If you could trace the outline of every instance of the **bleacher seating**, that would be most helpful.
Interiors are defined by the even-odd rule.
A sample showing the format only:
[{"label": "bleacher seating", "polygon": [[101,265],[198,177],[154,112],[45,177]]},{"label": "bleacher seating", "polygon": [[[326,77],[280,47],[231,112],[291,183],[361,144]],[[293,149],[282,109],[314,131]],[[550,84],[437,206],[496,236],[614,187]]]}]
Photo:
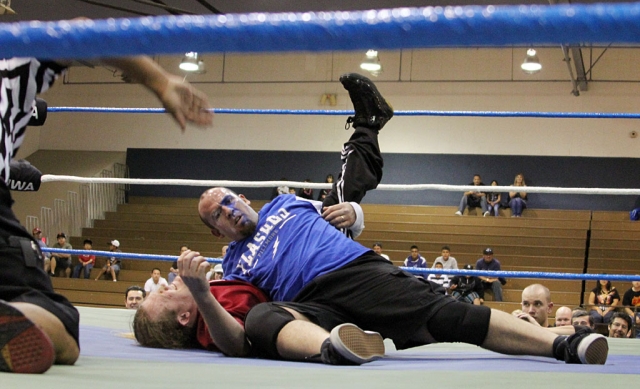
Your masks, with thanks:
[{"label": "bleacher seating", "polygon": [[[582,273],[585,266],[585,253],[590,228],[592,229],[589,250],[589,272],[638,273],[635,259],[640,252],[640,244],[635,236],[640,230],[640,225],[625,221],[612,213],[596,212],[583,211],[526,209],[522,218],[498,217],[483,217],[472,212],[469,216],[454,216],[455,207],[382,205],[364,204],[366,230],[357,240],[367,247],[378,241],[383,243],[383,251],[399,266],[409,253],[409,246],[416,244],[430,265],[439,254],[442,245],[449,245],[460,266],[467,263],[474,264],[486,247],[492,247],[504,270]],[[124,252],[177,255],[181,245],[186,244],[206,256],[217,257],[225,241],[213,238],[196,213],[198,199],[179,199],[132,197],[129,204],[119,206],[117,212],[108,213],[105,220],[96,220],[93,228],[84,229],[82,237],[72,237],[70,243],[75,247],[81,247],[82,239],[91,238],[94,242],[94,248],[107,250],[107,241],[118,239]],[[147,261],[124,259],[119,281],[115,283],[106,281],[54,279],[54,287],[76,304],[120,307],[124,306],[124,289],[133,284],[143,285],[153,267],[160,267],[165,278],[171,263],[166,261]],[[529,284],[539,282],[550,287],[556,308],[563,305],[575,307],[581,304],[582,281],[510,279],[504,287],[504,302],[493,302],[490,290],[486,295],[487,305],[509,312],[519,308],[521,291]],[[622,293],[631,283],[616,283]],[[265,201],[251,202],[254,209],[259,209]],[[94,277],[104,260],[99,258]],[[587,282],[587,294],[591,288]]]}]

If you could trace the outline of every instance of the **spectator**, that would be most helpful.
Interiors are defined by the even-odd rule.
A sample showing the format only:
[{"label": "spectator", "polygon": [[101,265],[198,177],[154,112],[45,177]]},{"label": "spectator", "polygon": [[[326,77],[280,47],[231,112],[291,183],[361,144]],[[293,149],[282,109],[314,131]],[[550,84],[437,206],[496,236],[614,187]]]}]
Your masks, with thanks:
[{"label": "spectator", "polygon": [[167,286],[169,285],[166,279],[161,276],[161,272],[159,268],[154,268],[151,273],[151,277],[145,282],[144,289],[148,294],[150,294],[158,290],[162,286]]},{"label": "spectator", "polygon": [[[510,191],[509,194],[509,206],[511,210],[512,217],[521,217],[523,209],[527,208],[527,193],[523,191]],[[514,182],[512,186],[526,187],[526,185],[523,174],[520,173],[515,176]]]},{"label": "spectator", "polygon": [[212,281],[213,280],[222,280],[224,273],[223,268],[221,264],[218,264],[213,267]]},{"label": "spectator", "polygon": [[[479,276],[483,287],[480,296],[481,302],[484,302],[484,289],[490,289],[493,291],[494,301],[503,301],[502,290],[502,285],[506,284],[506,278],[498,277]],[[476,270],[495,271],[501,271],[501,265],[499,261],[493,257],[493,250],[490,248],[486,248],[483,252],[483,258],[478,259],[476,263]]]},{"label": "spectator", "polygon": [[[212,280],[219,279],[221,278],[215,278],[216,274],[216,266],[214,266],[210,271],[206,273],[206,279],[208,280]],[[228,245],[224,245],[221,249],[221,257],[217,258],[221,260],[223,260],[225,256],[229,246]],[[222,268],[220,264],[220,273],[222,273]]]},{"label": "spectator", "polygon": [[[490,192],[486,194],[487,198],[487,202],[488,206],[489,214],[493,213],[495,217],[499,217],[499,210],[501,202],[501,196],[500,192]],[[491,186],[497,186],[500,184],[494,179],[491,183]]]},{"label": "spectator", "polygon": [[558,327],[564,326],[568,326],[572,325],[572,311],[569,307],[563,306],[556,310],[555,317],[555,326]]},{"label": "spectator", "polygon": [[457,262],[455,258],[450,256],[450,246],[443,246],[441,250],[441,256],[437,257],[434,262],[431,268],[435,268],[438,263],[442,264],[444,269],[453,269],[457,270],[458,266]]},{"label": "spectator", "polygon": [[[298,191],[297,196],[299,197],[310,200],[313,200],[313,189],[307,188],[302,188]],[[308,178],[303,181],[307,183],[311,182],[312,181]]]},{"label": "spectator", "polygon": [[[637,327],[640,325],[640,280],[638,281],[632,281],[632,287],[624,293],[622,303],[625,308],[625,312],[630,316]],[[640,337],[640,331],[636,331],[636,337]],[[630,307],[635,307],[633,309]]]},{"label": "spectator", "polygon": [[411,254],[405,259],[404,264],[405,267],[428,268],[426,259],[420,255],[418,247],[414,245],[410,247]]},{"label": "spectator", "polygon": [[[274,189],[272,193],[271,200],[275,199],[278,195],[287,194],[289,194],[289,187],[285,185],[282,185],[275,188]],[[286,181],[288,180],[284,177],[283,177],[279,180],[282,181]]]},{"label": "spectator", "polygon": [[[35,239],[42,250],[42,248],[47,248],[47,246],[43,238],[42,237],[42,232],[40,228],[36,227],[32,230],[32,234]],[[44,269],[45,273],[49,274],[50,272],[50,260],[51,254],[47,252],[45,254],[45,252],[41,250],[42,252],[43,259],[44,263]]]},{"label": "spectator", "polygon": [[291,187],[289,189],[289,194],[296,195],[296,189]]},{"label": "spectator", "polygon": [[577,309],[572,312],[572,326],[585,326],[589,327],[594,330],[595,324],[592,316],[588,312],[581,309]]},{"label": "spectator", "polygon": [[[56,269],[64,270],[64,273],[67,278],[69,278],[71,274],[71,254],[52,253],[50,263],[51,276],[54,277],[56,276]],[[71,250],[72,246],[66,242],[66,234],[62,232],[57,234],[57,242],[51,248],[66,249]]]},{"label": "spectator", "polygon": [[136,286],[131,286],[126,289],[125,296],[125,307],[128,309],[137,309],[144,300],[146,296],[146,291],[139,286],[135,285]]},{"label": "spectator", "polygon": [[626,313],[620,312],[616,312],[611,316],[611,320],[608,326],[609,334],[608,336],[614,338],[627,338],[630,336],[631,328],[632,324],[631,319]]},{"label": "spectator", "polygon": [[[81,269],[83,271],[84,279],[89,279],[91,270],[95,264],[95,255],[86,254],[78,255],[79,263],[74,267],[73,274],[73,278],[79,278]],[[83,246],[85,250],[92,250],[92,241],[89,239],[84,239]]]},{"label": "spectator", "polygon": [[[113,256],[106,260],[105,264],[98,275],[95,280],[97,281],[102,275],[106,273],[111,275],[114,282],[118,281],[117,280],[117,275],[119,275],[120,267],[120,258]],[[119,253],[123,252],[119,249],[120,243],[118,240],[113,240],[107,244],[111,245],[110,246],[110,251],[115,253]]]},{"label": "spectator", "polygon": [[[455,212],[456,215],[461,216],[463,215],[466,208],[469,207],[481,207],[483,215],[486,217],[489,213],[487,207],[487,200],[485,192],[473,191],[469,191],[464,193],[460,203],[458,211]],[[482,182],[480,174],[475,174],[473,178],[473,182],[468,185],[476,186],[485,186]]]},{"label": "spectator", "polygon": [[[324,201],[324,200],[326,197],[331,191],[331,189],[323,189],[319,191],[318,201]],[[332,183],[334,182],[334,178],[332,174],[328,174],[326,177],[325,182],[328,183]]]},{"label": "spectator", "polygon": [[596,286],[590,293],[589,297],[590,313],[595,323],[603,323],[608,324],[611,320],[611,318],[615,311],[615,307],[620,304],[620,297],[616,288],[612,286],[610,281],[606,280],[599,280]]},{"label": "spectator", "polygon": [[525,288],[522,293],[522,300],[521,304],[522,314],[517,317],[524,319],[524,315],[528,316],[528,321],[539,325],[546,328],[549,327],[548,315],[552,312],[553,306],[549,289],[541,284],[532,284]]},{"label": "spectator", "polygon": [[[178,271],[177,258],[172,264],[169,271],[168,276],[168,282],[170,285],[178,274]],[[190,249],[187,245],[183,245],[181,246],[180,247],[180,254]]]},{"label": "spectator", "polygon": [[[433,282],[442,286],[443,288],[448,289],[450,286],[450,278],[448,275],[444,274],[429,274],[427,278],[427,280]],[[435,265],[435,269],[443,269],[443,267],[442,263],[436,263]]]},{"label": "spectator", "polygon": [[382,244],[379,242],[375,242],[372,247],[374,252],[378,255],[390,261],[391,261],[388,255],[382,253]]},{"label": "spectator", "polygon": [[[476,305],[481,305],[480,297],[479,293],[482,291],[482,285],[480,279],[474,276],[454,276],[451,281],[450,284],[451,293],[452,297],[460,301]],[[468,264],[462,269],[467,270],[473,270],[473,266]]]}]

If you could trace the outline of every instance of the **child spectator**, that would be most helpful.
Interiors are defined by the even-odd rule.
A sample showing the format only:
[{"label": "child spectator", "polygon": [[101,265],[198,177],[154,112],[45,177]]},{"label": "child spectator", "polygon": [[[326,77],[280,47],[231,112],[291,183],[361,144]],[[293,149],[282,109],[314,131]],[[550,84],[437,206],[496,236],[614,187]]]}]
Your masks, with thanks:
[{"label": "child spectator", "polygon": [[[499,216],[499,211],[501,200],[501,194],[498,192],[488,192],[487,195],[488,210],[490,214],[493,212],[494,216],[497,217]],[[498,186],[498,182],[494,179],[491,183],[491,186]]]},{"label": "child spectator", "polygon": [[372,247],[374,252],[378,255],[386,259],[391,262],[391,261],[388,255],[382,253],[382,246],[380,242],[375,242]]},{"label": "child spectator", "polygon": [[[81,269],[83,271],[84,279],[89,279],[91,270],[95,264],[95,255],[86,254],[78,255],[79,263],[74,267],[73,274],[73,278],[79,278]],[[92,241],[89,239],[85,239],[83,243],[83,248],[86,250],[92,250]]]},{"label": "child spectator", "polygon": [[[450,279],[449,275],[443,274],[429,274],[427,278],[427,280],[438,284],[442,286],[443,288],[448,289],[450,286]],[[434,268],[437,269],[443,269],[443,264],[438,262],[434,264]]]},{"label": "child spectator", "polygon": [[438,263],[442,264],[444,269],[458,269],[458,265],[456,259],[450,256],[450,246],[443,246],[441,250],[441,256],[437,257],[434,262],[432,268],[435,268]]},{"label": "child spectator", "polygon": [[[482,289],[481,281],[476,276],[454,276],[450,283],[451,296],[459,301],[477,305],[481,305],[479,293]],[[473,270],[473,266],[468,264],[462,269],[467,270]]]}]

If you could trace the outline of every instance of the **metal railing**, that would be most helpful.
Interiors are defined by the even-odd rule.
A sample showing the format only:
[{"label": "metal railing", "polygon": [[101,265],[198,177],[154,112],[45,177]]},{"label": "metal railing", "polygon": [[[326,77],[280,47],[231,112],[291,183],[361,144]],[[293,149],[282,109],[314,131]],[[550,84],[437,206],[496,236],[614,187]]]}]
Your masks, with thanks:
[{"label": "metal railing", "polygon": [[[104,219],[106,212],[116,211],[118,205],[126,203],[129,184],[113,184],[92,183],[80,185],[78,191],[68,191],[66,200],[55,198],[53,208],[41,207],[40,218],[33,216],[27,216],[25,222],[27,230],[31,232],[36,226],[42,230],[43,236],[48,238],[47,244],[51,243],[53,236],[60,232],[64,232],[69,236],[80,236],[83,228],[93,227],[93,221],[97,219]],[[128,167],[123,164],[115,163],[112,170],[103,170],[95,177],[129,178]]]}]

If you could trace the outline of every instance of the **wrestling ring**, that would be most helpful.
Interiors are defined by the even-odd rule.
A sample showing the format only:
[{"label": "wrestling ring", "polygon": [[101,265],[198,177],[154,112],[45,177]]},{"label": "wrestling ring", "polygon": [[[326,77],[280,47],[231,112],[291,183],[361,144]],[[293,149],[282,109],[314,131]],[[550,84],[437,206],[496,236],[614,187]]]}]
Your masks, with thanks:
[{"label": "wrestling ring", "polygon": [[[640,4],[595,5],[583,6],[456,7],[347,12],[162,17],[121,20],[0,24],[0,51],[4,57],[19,56],[87,58],[141,54],[182,53],[182,42],[189,40],[194,50],[205,52],[266,52],[347,50],[377,47],[382,49],[466,46],[499,46],[521,44],[640,43]],[[219,385],[227,387],[338,387],[359,388],[422,385],[445,387],[474,384],[483,387],[571,387],[577,384],[612,385],[630,385],[636,382],[640,355],[637,339],[609,339],[610,351],[608,362],[602,366],[570,365],[544,358],[507,356],[460,344],[437,344],[397,352],[389,343],[385,358],[359,367],[338,367],[290,362],[225,357],[221,354],[196,350],[164,350],[141,348],[123,334],[129,332],[132,312],[122,309],[79,307],[81,315],[81,356],[75,367],[55,366],[42,376],[24,376],[3,373],[0,380],[5,388],[43,386],[55,388],[135,386],[139,388],[196,385]],[[61,181],[137,185],[156,185],[258,187],[285,185],[318,189],[328,188],[327,184],[273,181],[262,182],[96,178],[44,175],[43,183]],[[640,114],[571,112],[564,113],[534,112],[400,111],[396,115],[467,116],[638,119]],[[511,279],[598,280],[603,278],[624,282],[636,280],[637,276],[623,274],[511,271],[495,273],[446,270],[439,272],[449,274],[500,275]],[[530,187],[528,193],[640,195],[640,189]],[[347,111],[237,110],[213,109],[219,114],[349,115]],[[50,107],[49,112],[160,113],[164,110],[141,108]],[[421,185],[380,185],[379,190],[434,190],[459,192],[475,188],[469,186],[425,184]],[[159,261],[174,261],[174,256],[94,251],[96,255]],[[75,255],[86,251],[49,249]],[[497,186],[494,190],[510,191],[510,186]],[[114,44],[124,40],[128,45]]]}]

